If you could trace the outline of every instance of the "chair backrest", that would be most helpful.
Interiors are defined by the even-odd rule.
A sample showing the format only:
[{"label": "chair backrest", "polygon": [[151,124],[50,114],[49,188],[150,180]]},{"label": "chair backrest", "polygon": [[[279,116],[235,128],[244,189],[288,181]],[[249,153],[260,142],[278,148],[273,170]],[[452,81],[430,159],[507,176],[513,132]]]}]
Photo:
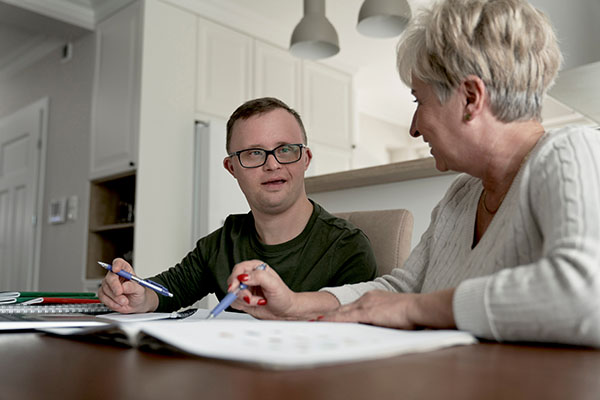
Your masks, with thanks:
[{"label": "chair backrest", "polygon": [[393,268],[402,267],[411,250],[411,242],[413,227],[413,216],[411,212],[405,209],[389,210],[360,211],[333,213],[339,217],[348,220],[364,232],[369,239],[375,256],[378,268],[378,272],[380,276],[390,273]]}]

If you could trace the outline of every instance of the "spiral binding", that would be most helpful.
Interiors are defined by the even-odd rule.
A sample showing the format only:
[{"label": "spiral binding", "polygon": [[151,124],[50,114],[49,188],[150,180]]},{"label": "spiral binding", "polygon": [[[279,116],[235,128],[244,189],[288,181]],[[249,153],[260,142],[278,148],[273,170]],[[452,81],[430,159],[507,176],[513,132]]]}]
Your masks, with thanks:
[{"label": "spiral binding", "polygon": [[83,303],[81,304],[63,304],[41,305],[26,305],[20,304],[4,305],[0,305],[0,314],[55,314],[74,313],[97,314],[107,313],[112,311],[105,305],[101,303]]}]

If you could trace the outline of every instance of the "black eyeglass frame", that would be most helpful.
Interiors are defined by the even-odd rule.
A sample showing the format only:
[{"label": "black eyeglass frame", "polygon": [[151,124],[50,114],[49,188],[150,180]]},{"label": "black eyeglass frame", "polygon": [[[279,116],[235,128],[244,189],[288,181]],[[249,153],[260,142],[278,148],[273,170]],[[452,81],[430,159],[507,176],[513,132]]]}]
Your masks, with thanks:
[{"label": "black eyeglass frame", "polygon": [[[278,146],[271,150],[268,150],[260,148],[250,148],[241,150],[228,154],[229,157],[237,156],[238,160],[240,164],[243,168],[257,168],[261,167],[265,164],[267,160],[269,155],[272,155],[278,163],[283,165],[288,164],[292,164],[298,162],[302,157],[302,149],[308,147],[301,143],[287,143]],[[242,162],[240,154],[247,151],[251,151],[252,150],[259,150],[265,153],[264,161],[260,165],[252,166],[245,166]],[[286,146],[297,146],[300,148],[300,152],[299,157],[295,161],[281,162],[277,157],[275,153],[278,149]]]}]

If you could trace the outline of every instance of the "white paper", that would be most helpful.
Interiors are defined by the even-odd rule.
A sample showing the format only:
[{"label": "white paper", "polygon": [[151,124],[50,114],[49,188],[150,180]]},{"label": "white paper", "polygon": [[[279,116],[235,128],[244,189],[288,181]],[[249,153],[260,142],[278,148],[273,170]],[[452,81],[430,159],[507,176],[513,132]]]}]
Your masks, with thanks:
[{"label": "white paper", "polygon": [[407,331],[354,323],[343,323],[288,321],[265,321],[257,320],[246,314],[224,312],[214,319],[206,320],[209,310],[201,310],[186,319],[169,319],[139,322],[131,321],[119,321],[105,328],[49,329],[44,331],[63,336],[90,336],[135,346],[148,345],[152,348],[168,346],[193,355],[261,365],[268,368],[281,369],[299,368],[376,359],[411,353],[435,350],[449,346],[473,344],[477,342],[474,336],[467,332],[452,330],[433,330]]},{"label": "white paper", "polygon": [[170,324],[148,323],[139,325],[143,343],[145,335],[193,355],[260,364],[272,368],[298,368],[383,358],[407,353],[429,351],[449,346],[470,344],[478,342],[470,333],[453,330],[439,330],[405,331],[352,323],[340,323],[285,321],[218,320],[202,321],[192,321],[179,322],[176,327]]},{"label": "white paper", "polygon": [[31,330],[49,328],[61,328],[68,329],[72,328],[79,329],[85,329],[89,327],[107,326],[107,323],[91,315],[79,314],[0,314],[0,331],[23,330]]}]

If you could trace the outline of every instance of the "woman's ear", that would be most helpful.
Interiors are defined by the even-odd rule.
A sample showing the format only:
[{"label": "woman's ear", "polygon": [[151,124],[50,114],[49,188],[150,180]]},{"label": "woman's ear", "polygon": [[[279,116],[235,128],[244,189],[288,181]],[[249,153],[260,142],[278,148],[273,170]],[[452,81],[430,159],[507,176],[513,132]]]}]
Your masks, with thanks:
[{"label": "woman's ear", "polygon": [[485,83],[478,76],[470,75],[465,78],[461,84],[461,89],[463,93],[465,101],[464,112],[464,120],[467,121],[471,120],[479,115],[484,108],[486,97],[486,90]]}]

